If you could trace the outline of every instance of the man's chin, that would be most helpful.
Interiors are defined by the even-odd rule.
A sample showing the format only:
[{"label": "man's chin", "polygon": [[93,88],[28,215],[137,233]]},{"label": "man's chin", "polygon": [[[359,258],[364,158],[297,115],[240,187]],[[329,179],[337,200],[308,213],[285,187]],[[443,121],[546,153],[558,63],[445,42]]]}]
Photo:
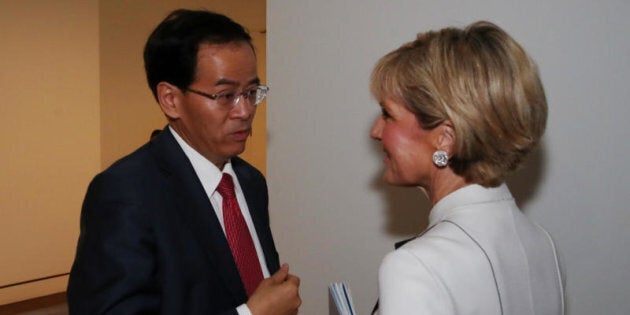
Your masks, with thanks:
[{"label": "man's chin", "polygon": [[245,152],[246,147],[244,142],[237,144],[231,151],[230,149],[230,156],[233,157],[237,156]]}]

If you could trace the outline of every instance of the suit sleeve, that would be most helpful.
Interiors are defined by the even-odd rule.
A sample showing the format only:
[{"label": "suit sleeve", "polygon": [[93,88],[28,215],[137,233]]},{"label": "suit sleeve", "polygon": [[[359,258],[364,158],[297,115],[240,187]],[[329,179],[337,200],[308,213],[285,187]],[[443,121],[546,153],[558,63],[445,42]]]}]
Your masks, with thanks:
[{"label": "suit sleeve", "polygon": [[454,310],[450,301],[446,290],[429,267],[425,265],[421,259],[403,248],[390,253],[384,258],[379,271],[379,315],[412,314],[431,314],[435,315],[448,314],[454,314]]},{"label": "suit sleeve", "polygon": [[160,293],[156,281],[152,276],[156,269],[153,250],[153,243],[149,221],[150,217],[143,213],[140,201],[135,196],[134,188],[126,180],[98,175],[90,185],[82,208],[81,219],[81,230],[74,264],[71,271],[67,294],[70,314],[158,314]]}]

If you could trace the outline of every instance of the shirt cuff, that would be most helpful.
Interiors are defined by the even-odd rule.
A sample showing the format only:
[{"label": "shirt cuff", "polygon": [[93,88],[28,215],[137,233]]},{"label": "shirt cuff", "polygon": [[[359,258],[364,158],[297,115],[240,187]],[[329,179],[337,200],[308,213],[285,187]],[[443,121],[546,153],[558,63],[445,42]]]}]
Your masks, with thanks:
[{"label": "shirt cuff", "polygon": [[236,308],[237,313],[240,315],[252,315],[251,312],[248,307],[247,304],[242,304]]}]

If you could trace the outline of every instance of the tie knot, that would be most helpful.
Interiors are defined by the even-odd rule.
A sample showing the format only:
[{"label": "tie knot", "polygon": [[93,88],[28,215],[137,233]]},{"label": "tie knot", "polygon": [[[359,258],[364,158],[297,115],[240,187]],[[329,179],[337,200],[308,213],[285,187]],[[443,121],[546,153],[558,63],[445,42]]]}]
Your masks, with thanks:
[{"label": "tie knot", "polygon": [[221,180],[216,190],[220,193],[223,198],[234,198],[235,196],[233,179],[232,179],[231,175],[228,174],[224,172]]}]

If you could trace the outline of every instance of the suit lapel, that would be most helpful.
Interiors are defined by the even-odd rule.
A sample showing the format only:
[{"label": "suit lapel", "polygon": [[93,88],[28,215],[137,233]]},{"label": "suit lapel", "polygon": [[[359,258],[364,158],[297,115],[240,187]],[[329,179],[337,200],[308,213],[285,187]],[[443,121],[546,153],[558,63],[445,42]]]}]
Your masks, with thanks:
[{"label": "suit lapel", "polygon": [[259,240],[264,254],[266,263],[270,273],[273,274],[279,269],[279,264],[278,255],[269,225],[268,202],[268,197],[266,185],[262,177],[258,178],[252,172],[251,166],[245,164],[243,160],[239,158],[232,158],[232,164],[233,168],[239,180],[240,185],[246,200],[256,231]]},{"label": "suit lapel", "polygon": [[174,194],[174,199],[177,204],[177,211],[192,231],[199,242],[212,266],[220,276],[225,284],[240,303],[247,299],[246,294],[224,233],[210,202],[190,162],[167,127],[154,141],[155,145],[153,152],[170,181]]}]

